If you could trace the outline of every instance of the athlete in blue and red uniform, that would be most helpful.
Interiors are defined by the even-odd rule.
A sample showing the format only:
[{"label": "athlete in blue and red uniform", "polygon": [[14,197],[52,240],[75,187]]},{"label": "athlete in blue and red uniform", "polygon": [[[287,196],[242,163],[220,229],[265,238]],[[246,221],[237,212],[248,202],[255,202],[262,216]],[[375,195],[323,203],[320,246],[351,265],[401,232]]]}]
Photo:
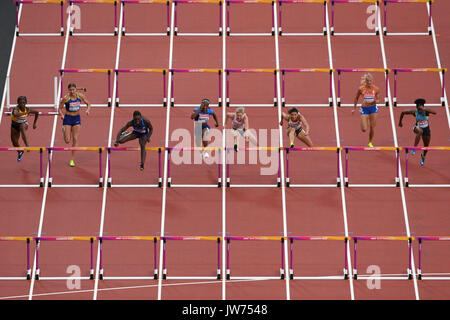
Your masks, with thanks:
[{"label": "athlete in blue and red uniform", "polygon": [[[153,128],[151,122],[147,119],[143,117],[139,111],[134,111],[133,115],[133,119],[126,123],[126,125],[119,130],[116,140],[114,144],[116,147],[120,144],[136,139],[139,139],[139,141],[141,152],[141,159],[140,170],[144,170],[144,165],[146,157],[146,146],[147,142],[150,142],[150,138],[153,132]],[[126,132],[126,130],[132,126],[134,130]]]},{"label": "athlete in blue and red uniform", "polygon": [[[209,103],[210,105],[209,99],[202,99],[201,106],[194,109],[191,115],[191,119],[195,121],[194,130],[194,138],[197,142],[197,139],[201,139],[203,148],[207,146],[210,142],[209,134],[210,126],[207,124],[211,115],[215,121],[215,127],[219,126],[216,114],[213,110],[209,108]],[[207,151],[203,151],[205,152],[200,152],[204,158],[210,157]]]},{"label": "athlete in blue and red uniform", "polygon": [[373,147],[372,141],[374,136],[378,111],[377,103],[379,102],[379,88],[374,85],[373,76],[369,73],[364,75],[361,79],[361,84],[358,90],[354,100],[354,106],[352,110],[352,115],[355,111],[360,96],[363,96],[363,100],[362,105],[360,109],[361,121],[361,130],[365,133],[370,126],[368,147]]},{"label": "athlete in blue and red uniform", "polygon": [[[64,139],[65,143],[69,144],[72,139],[72,146],[75,147],[78,145],[78,138],[80,130],[81,125],[80,108],[83,101],[87,106],[86,115],[89,115],[91,106],[85,96],[81,93],[77,91],[77,87],[74,83],[70,83],[68,86],[69,93],[67,94],[61,99],[58,111],[60,116],[63,120],[63,124],[62,131],[63,129]],[[73,168],[75,165],[74,160],[74,156],[75,152],[72,150],[72,158],[69,164]],[[65,108],[65,114],[62,112]]]},{"label": "athlete in blue and red uniform", "polygon": [[[402,119],[405,114],[409,114],[414,116],[416,120],[413,130],[416,135],[414,145],[415,148],[419,144],[421,136],[425,147],[428,147],[430,144],[431,136],[431,132],[429,124],[429,114],[436,114],[436,112],[432,110],[425,108],[425,99],[415,99],[416,109],[408,110],[402,112],[400,116],[399,123],[399,127],[402,127]],[[423,166],[425,161],[425,157],[427,153],[427,150],[423,150],[425,151],[421,155],[421,160],[420,165]],[[411,154],[413,155],[415,154],[415,150],[411,150]]]}]

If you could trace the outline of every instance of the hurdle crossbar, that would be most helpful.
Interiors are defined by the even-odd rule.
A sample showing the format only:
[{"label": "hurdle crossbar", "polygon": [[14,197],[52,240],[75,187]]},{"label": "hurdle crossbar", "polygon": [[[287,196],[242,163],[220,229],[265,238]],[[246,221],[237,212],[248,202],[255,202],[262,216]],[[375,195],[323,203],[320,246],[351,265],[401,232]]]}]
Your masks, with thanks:
[{"label": "hurdle crossbar", "polygon": [[162,161],[161,159],[162,155],[163,147],[146,147],[145,150],[148,151],[158,151],[158,184],[145,184],[141,185],[123,184],[112,184],[111,165],[111,151],[141,151],[141,147],[108,147],[107,150],[108,171],[107,186],[110,187],[162,187]]},{"label": "hurdle crossbar", "polygon": [[230,171],[231,173],[230,165],[231,161],[229,159],[229,153],[234,151],[234,149],[226,147],[225,149],[226,155],[225,159],[226,163],[226,187],[246,187],[244,188],[253,187],[261,187],[263,188],[270,187],[268,188],[277,187],[277,188],[281,187],[281,171],[280,167],[281,161],[281,154],[282,148],[278,147],[249,147],[239,148],[239,150],[246,151],[278,151],[278,161],[277,180],[277,184],[231,184],[231,177]]},{"label": "hurdle crossbar", "polygon": [[405,160],[405,175],[404,180],[406,188],[407,187],[450,187],[450,184],[410,184],[409,181],[409,175],[408,177],[409,169],[409,150],[436,151],[450,151],[450,147],[441,146],[431,147],[414,147],[408,146],[403,148],[405,151],[406,155]]},{"label": "hurdle crossbar", "polygon": [[[17,37],[22,36],[64,36],[64,14],[63,9],[65,0],[14,0],[16,7],[16,18],[15,33]],[[20,33],[19,24],[19,12],[21,4],[60,4],[60,33]]]},{"label": "hurdle crossbar", "polygon": [[[229,36],[274,36],[275,34],[275,24],[274,20],[275,14],[274,4],[276,0],[226,0],[226,35]],[[272,12],[272,23],[271,32],[269,33],[231,33],[230,24],[230,4],[232,3],[239,4],[271,4]]]},{"label": "hurdle crossbar", "polygon": [[223,239],[226,241],[226,279],[231,281],[230,260],[230,249],[231,241],[281,241],[281,259],[280,276],[276,277],[270,276],[259,277],[249,276],[236,276],[232,279],[255,279],[259,278],[266,279],[279,279],[284,280],[285,276],[284,249],[286,238],[281,236],[228,236]]},{"label": "hurdle crossbar", "polygon": [[[345,254],[344,263],[343,276],[327,277],[329,279],[342,279],[346,280],[349,278],[348,273],[348,266],[347,251],[348,237],[338,236],[288,236],[288,240],[290,244],[290,258],[289,275],[291,280],[304,279],[305,277],[294,277],[293,258],[293,249],[294,241],[344,241],[344,250]],[[309,279],[321,279],[324,277],[320,276],[318,277],[307,277]]]},{"label": "hurdle crossbar", "polygon": [[[345,146],[341,148],[345,150],[345,175],[344,179],[345,187],[400,187],[399,169],[400,167],[400,158],[399,153],[402,148],[400,147],[354,147]],[[371,184],[349,185],[348,171],[349,163],[348,159],[349,159],[349,150],[356,151],[395,151],[396,157],[396,171],[395,184]]]},{"label": "hurdle crossbar", "polygon": [[81,278],[84,279],[90,279],[90,280],[94,279],[93,255],[93,244],[97,237],[83,236],[57,236],[55,237],[34,237],[36,244],[35,252],[36,266],[35,280],[55,280],[70,279],[73,277],[52,277],[42,278],[40,277],[39,256],[40,245],[41,241],[90,241],[90,274],[89,278]]},{"label": "hurdle crossbar", "polygon": [[[198,68],[194,68],[184,69],[178,68],[176,69],[171,69],[169,70],[172,76],[171,79],[171,99],[170,103],[172,107],[190,107],[199,105],[197,104],[175,104],[174,91],[174,77],[175,73],[217,73],[218,75],[218,102],[217,106],[221,107],[222,105],[222,90],[221,92],[222,84],[222,69],[212,69]],[[210,107],[214,106],[211,103]]]},{"label": "hurdle crossbar", "polygon": [[[104,236],[98,237],[99,243],[100,252],[99,273],[99,280],[124,280],[128,279],[139,280],[154,279],[158,279],[157,264],[157,242],[160,238],[156,236]],[[126,276],[104,277],[103,251],[103,241],[128,241],[130,240],[137,241],[153,241],[154,253],[153,257],[154,265],[153,276]]]},{"label": "hurdle crossbar", "polygon": [[[341,69],[336,69],[338,76],[338,83],[337,102],[338,106],[341,106],[341,75],[342,73],[363,72],[380,72],[385,73],[385,106],[389,106],[388,92],[389,76],[390,69],[378,68],[349,68],[345,69],[339,68]],[[353,107],[353,104],[348,105]]]},{"label": "hurdle crossbar", "polygon": [[[295,148],[283,148],[286,152],[286,187],[340,187],[341,183],[341,180],[339,166],[340,153],[343,148],[337,147],[297,147]],[[289,153],[292,151],[335,151],[337,154],[337,173],[336,184],[290,184],[289,169]]]},{"label": "hurdle crossbar", "polygon": [[[71,8],[73,8],[73,4],[113,4],[114,6],[114,32],[112,33],[74,33],[74,26],[70,25],[69,31],[69,35],[72,36],[117,36],[118,34],[118,16],[117,12],[118,8],[117,7],[120,2],[120,0],[67,0]],[[70,10],[69,12],[70,20],[68,21],[72,21],[72,11],[74,10]]]},{"label": "hurdle crossbar", "polygon": [[105,73],[107,74],[108,82],[108,101],[107,106],[110,107],[111,105],[112,98],[111,97],[111,76],[112,70],[110,69],[59,69],[60,77],[60,89],[61,87],[60,93],[60,97],[62,100],[63,94],[63,89],[62,91],[63,85],[63,77],[65,73]]},{"label": "hurdle crossbar", "polygon": [[[408,35],[432,35],[432,29],[431,25],[432,19],[432,4],[435,0],[383,0],[384,4],[384,14],[383,33],[385,36],[390,35],[399,35],[403,36]],[[387,4],[389,3],[393,4],[416,3],[420,3],[429,4],[428,27],[428,28],[427,32],[423,32],[395,33],[387,32]]]},{"label": "hurdle crossbar", "polygon": [[[170,35],[170,4],[174,1],[170,0],[120,0],[122,7],[122,35],[124,36],[128,35],[133,36],[161,36]],[[125,19],[125,8],[126,8],[125,4],[166,4],[166,16],[167,26],[165,32],[157,33],[129,33],[126,32]]]},{"label": "hurdle crossbar", "polygon": [[[24,237],[6,236],[1,236],[0,238],[0,242],[3,241],[13,241],[26,242],[27,257],[26,268],[26,275],[25,279],[29,280],[31,279],[31,275],[30,254],[30,243],[32,238],[28,237]],[[22,277],[0,277],[0,280],[12,280],[23,279]]]},{"label": "hurdle crossbar", "polygon": [[151,106],[167,106],[166,87],[166,75],[169,71],[166,69],[161,69],[141,68],[137,68],[133,69],[115,69],[114,71],[116,75],[116,99],[115,103],[116,107],[119,107],[119,83],[118,79],[119,73],[160,73],[162,74],[163,82],[163,103],[161,104],[143,104],[145,105],[138,104],[140,105],[132,104],[123,104],[120,106],[124,107],[131,106],[129,107]]},{"label": "hurdle crossbar", "polygon": [[[168,279],[186,280],[191,279],[203,280],[214,279],[221,279],[221,237],[203,236],[165,236],[160,238],[163,242],[163,272],[162,276],[163,280]],[[168,277],[167,273],[166,252],[166,244],[168,240],[173,241],[217,241],[217,271],[216,276],[212,277],[213,276],[202,276],[198,277],[186,276],[174,276]]]},{"label": "hurdle crossbar", "polygon": [[313,106],[331,106],[333,105],[332,94],[332,79],[333,69],[308,68],[297,68],[295,69],[280,69],[280,70],[282,77],[282,89],[281,91],[282,95],[281,97],[282,101],[282,105],[283,107],[288,106],[306,106],[306,104],[290,105],[286,104],[285,99],[285,81],[286,73],[329,73],[329,91],[328,104],[318,104]]},{"label": "hurdle crossbar", "polygon": [[[221,0],[173,0],[174,6],[174,35],[177,36],[216,36],[214,35],[222,36],[222,5],[223,1]],[[218,4],[219,6],[219,22],[218,33],[180,33],[179,34],[178,29],[177,8],[178,4]]]},{"label": "hurdle crossbar", "polygon": [[38,185],[0,185],[0,187],[30,187],[43,187],[44,185],[43,164],[43,151],[47,149],[48,148],[42,147],[0,147],[0,151],[17,151],[17,152],[21,151],[25,152],[26,151],[39,151],[40,155],[39,154],[40,162],[40,181]]},{"label": "hurdle crossbar", "polygon": [[[102,187],[103,185],[102,159],[102,155],[104,148],[102,147],[49,147],[45,149],[49,150],[48,151],[48,166],[49,172],[48,187]],[[53,185],[52,168],[52,151],[98,151],[99,155],[99,183],[95,185]]]},{"label": "hurdle crossbar", "polygon": [[376,4],[376,13],[375,11],[376,16],[378,16],[379,8],[379,0],[331,0],[331,19],[330,34],[333,35],[357,36],[366,35],[379,35],[379,30],[378,19],[376,19],[375,32],[369,33],[335,33],[334,28],[335,3],[367,3]]},{"label": "hurdle crossbar", "polygon": [[274,75],[274,95],[273,104],[264,104],[244,105],[248,107],[251,106],[267,107],[268,106],[277,106],[277,74],[278,70],[276,69],[258,69],[254,68],[256,69],[225,69],[226,75],[226,105],[227,107],[232,106],[241,106],[244,104],[235,104],[231,105],[230,102],[230,73],[273,73]]},{"label": "hurdle crossbar", "polygon": [[[407,271],[407,279],[412,280],[412,241],[415,239],[412,237],[408,237],[386,236],[356,236],[352,237],[354,244],[354,260],[353,279],[358,280],[357,269],[357,242],[360,241],[408,241],[408,249],[409,261]],[[359,277],[360,279],[364,279],[366,277]]]},{"label": "hurdle crossbar", "polygon": [[[167,162],[167,187],[185,187],[189,188],[198,187],[222,187],[221,168],[221,156],[222,148],[218,147],[170,147],[165,149],[168,151]],[[218,158],[217,156],[218,162],[218,179],[217,184],[173,184],[170,170],[171,166],[170,164],[172,155],[170,154],[174,151],[180,151],[184,152],[187,151],[194,151],[192,152],[198,151],[202,152],[207,151],[215,151],[219,153]],[[195,154],[194,157],[195,159]]]},{"label": "hurdle crossbar", "polygon": [[450,277],[446,276],[447,277],[437,277],[429,276],[423,277],[422,268],[422,242],[427,241],[450,241],[450,237],[448,236],[421,236],[415,238],[418,239],[419,247],[418,263],[417,278],[420,280],[425,280],[423,279],[430,280],[450,280]]},{"label": "hurdle crossbar", "polygon": [[[329,0],[278,0],[278,32],[279,36],[285,35],[286,36],[305,36],[318,35],[322,35],[327,36],[326,18],[327,6]],[[321,33],[287,33],[282,31],[282,3],[287,4],[323,4],[323,29]]]},{"label": "hurdle crossbar", "polygon": [[404,104],[397,104],[397,90],[398,73],[402,72],[406,73],[407,72],[434,72],[441,73],[442,75],[441,93],[440,104],[429,104],[429,103],[426,105],[432,106],[436,106],[442,105],[440,106],[445,106],[445,74],[447,70],[446,68],[391,68],[394,73],[394,87],[393,102],[394,106],[407,106]]}]

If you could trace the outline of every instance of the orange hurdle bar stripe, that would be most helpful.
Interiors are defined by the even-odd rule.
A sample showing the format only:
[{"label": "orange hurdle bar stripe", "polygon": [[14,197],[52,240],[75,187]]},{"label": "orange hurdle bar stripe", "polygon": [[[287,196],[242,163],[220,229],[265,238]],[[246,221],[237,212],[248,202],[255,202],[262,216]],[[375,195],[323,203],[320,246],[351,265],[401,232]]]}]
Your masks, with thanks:
[{"label": "orange hurdle bar stripe", "polygon": [[398,149],[399,151],[402,150],[402,147],[357,147],[343,146],[342,149],[354,150],[359,151],[395,151]]},{"label": "orange hurdle bar stripe", "polygon": [[278,71],[277,69],[225,69],[226,72],[234,72],[239,73],[239,72],[243,73],[247,73],[254,72],[254,73],[261,72],[268,72],[272,73]]},{"label": "orange hurdle bar stripe", "polygon": [[[285,72],[326,72],[328,73],[333,71],[333,69],[329,69],[313,68],[288,68],[284,69],[280,69],[280,71]],[[322,0],[321,2],[323,2]]]},{"label": "orange hurdle bar stripe", "polygon": [[[139,151],[141,150],[140,147],[109,147],[108,149],[112,151]],[[145,150],[148,151],[162,151],[166,148],[162,147],[146,147]]]},{"label": "orange hurdle bar stripe", "polygon": [[447,69],[445,68],[393,68],[391,69],[395,72],[447,72]]},{"label": "orange hurdle bar stripe", "polygon": [[450,150],[450,147],[438,146],[436,147],[402,147],[403,149],[414,150],[448,150],[446,151]]},{"label": "orange hurdle bar stripe", "polygon": [[204,4],[210,3],[215,4],[219,4],[224,2],[221,0],[173,0],[173,2],[180,3],[187,3]]},{"label": "orange hurdle bar stripe", "polygon": [[284,150],[303,151],[335,151],[342,150],[342,148],[340,147],[295,147],[293,148],[285,147]]},{"label": "orange hurdle bar stripe", "polygon": [[354,240],[379,240],[398,241],[406,241],[413,240],[416,238],[412,237],[406,237],[388,236],[355,236],[351,238]]},{"label": "orange hurdle bar stripe", "polygon": [[221,69],[210,69],[196,68],[182,69],[176,68],[174,69],[170,69],[171,72],[184,72],[201,73],[205,73],[209,72],[212,73],[216,73],[221,72]]},{"label": "orange hurdle bar stripe", "polygon": [[[113,71],[118,72],[124,72],[137,73],[141,72],[142,73],[149,73],[153,72],[158,73],[168,72],[168,69],[155,69],[141,68],[137,68],[135,69],[116,69]],[[164,3],[166,2],[165,0]]]},{"label": "orange hurdle bar stripe", "polygon": [[40,151],[40,150],[44,151],[47,149],[44,147],[0,147],[0,151]]},{"label": "orange hurdle bar stripe", "polygon": [[25,4],[56,4],[65,3],[65,0],[14,0],[14,3]]},{"label": "orange hurdle bar stripe", "polygon": [[429,2],[434,3],[434,0],[384,0],[388,3],[427,3]]},{"label": "orange hurdle bar stripe", "polygon": [[74,3],[85,4],[100,4],[104,3],[109,4],[119,3],[121,1],[119,0],[67,0],[70,4],[70,2]]},{"label": "orange hurdle bar stripe", "polygon": [[58,71],[62,72],[69,73],[107,73],[113,71],[110,69],[61,69]]},{"label": "orange hurdle bar stripe", "polygon": [[102,240],[138,240],[151,241],[157,240],[161,239],[157,236],[104,236],[103,235]]},{"label": "orange hurdle bar stripe", "polygon": [[376,3],[380,0],[331,0],[333,4],[334,3]]},{"label": "orange hurdle bar stripe", "polygon": [[337,68],[336,70],[339,72],[387,72],[385,71],[389,72],[390,70],[391,69],[377,68]]},{"label": "orange hurdle bar stripe", "polygon": [[271,3],[276,1],[274,0],[275,1],[268,0],[227,0],[227,3],[269,3],[267,4]]},{"label": "orange hurdle bar stripe", "polygon": [[103,152],[104,148],[102,147],[52,147],[47,149],[54,151],[97,151],[102,150]]},{"label": "orange hurdle bar stripe", "polygon": [[309,240],[313,241],[318,240],[330,240],[335,241],[335,240],[339,241],[343,241],[348,240],[348,238],[343,236],[289,236],[288,239],[299,240]]},{"label": "orange hurdle bar stripe", "polygon": [[450,236],[418,236],[417,239],[427,241],[450,241]]},{"label": "orange hurdle bar stripe", "polygon": [[273,236],[226,236],[228,237],[224,237],[228,240],[260,240],[277,241],[286,240],[286,237],[280,236],[277,237]]},{"label": "orange hurdle bar stripe", "polygon": [[151,3],[161,4],[172,3],[172,0],[121,0],[119,1],[123,3],[138,4],[153,4]]},{"label": "orange hurdle bar stripe", "polygon": [[35,240],[46,241],[87,241],[96,240],[97,238],[98,237],[84,236],[56,236],[52,237],[36,237],[32,238]]},{"label": "orange hurdle bar stripe", "polygon": [[165,236],[160,238],[167,240],[193,240],[212,241],[217,241],[218,239],[222,240],[222,238],[221,237],[203,236]]},{"label": "orange hurdle bar stripe", "polygon": [[329,3],[329,0],[278,0],[279,3]]},{"label": "orange hurdle bar stripe", "polygon": [[0,237],[0,241],[25,241],[33,239],[32,237],[21,237],[7,236],[3,236],[5,237]]}]

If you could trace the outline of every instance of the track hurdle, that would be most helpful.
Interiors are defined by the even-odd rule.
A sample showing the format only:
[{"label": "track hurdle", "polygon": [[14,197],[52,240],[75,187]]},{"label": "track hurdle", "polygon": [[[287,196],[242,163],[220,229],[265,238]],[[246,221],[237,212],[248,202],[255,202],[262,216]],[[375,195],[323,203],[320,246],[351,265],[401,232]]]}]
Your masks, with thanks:
[{"label": "track hurdle", "polygon": [[[176,279],[177,280],[206,280],[221,279],[221,248],[220,250],[221,242],[221,237],[193,236],[166,236],[160,238],[163,242],[163,273],[162,277],[164,280],[168,279],[172,280]],[[170,278],[167,274],[166,254],[167,248],[166,248],[168,240],[173,241],[217,241],[217,271],[216,276],[170,276]]]},{"label": "track hurdle", "polygon": [[[49,172],[48,187],[67,187],[71,188],[76,187],[102,187],[103,185],[102,159],[102,153],[104,149],[103,147],[51,147],[47,148],[48,152],[48,168]],[[99,155],[99,180],[98,184],[86,185],[73,185],[67,184],[55,185],[53,184],[52,169],[52,151],[98,151]]]},{"label": "track hurdle", "polygon": [[[117,12],[118,8],[117,7],[120,0],[68,0],[71,9],[69,12],[70,20],[69,18],[70,23],[69,34],[71,36],[117,36],[118,32],[118,16]],[[114,32],[112,33],[84,33],[74,32],[74,27],[71,25],[73,8],[73,4],[113,4],[114,6]]]},{"label": "track hurdle", "polygon": [[[340,153],[341,149],[340,147],[297,147],[295,148],[283,148],[286,152],[286,187],[340,187],[341,184],[341,180],[339,166]],[[337,155],[337,173],[336,184],[290,184],[289,169],[289,153],[292,151],[336,151]]]},{"label": "track hurdle", "polygon": [[[344,179],[345,187],[400,187],[399,171],[400,165],[400,158],[399,153],[402,148],[400,147],[372,147],[374,148],[366,147],[342,147],[345,151],[345,175]],[[396,169],[395,184],[355,184],[349,185],[348,171],[349,163],[349,150],[358,151],[395,151],[396,157]]]},{"label": "track hurdle", "polygon": [[115,69],[114,71],[116,75],[116,99],[115,103],[116,107],[119,107],[119,77],[118,77],[120,73],[161,73],[163,80],[163,104],[121,104],[120,107],[154,107],[167,106],[166,85],[166,75],[168,71],[167,69],[151,69],[139,68],[137,69]]},{"label": "track hurdle", "polygon": [[405,162],[405,175],[404,180],[406,188],[407,187],[450,187],[450,184],[410,184],[409,181],[409,168],[408,170],[409,164],[408,166],[409,160],[409,150],[419,150],[426,151],[424,150],[433,151],[450,151],[450,147],[403,147],[403,150],[404,148],[406,153]]},{"label": "track hurdle", "polygon": [[[307,68],[298,68],[296,69],[280,69],[282,77],[282,106],[285,107],[292,107],[301,106],[306,107],[327,106],[333,106],[332,91],[332,81],[333,69],[329,69]],[[285,81],[286,73],[329,73],[329,91],[328,104],[286,104],[285,97]]]},{"label": "track hurdle", "polygon": [[398,88],[397,90],[398,73],[417,72],[436,72],[442,74],[441,93],[440,104],[427,103],[427,106],[445,106],[445,74],[448,69],[442,68],[391,68],[394,73],[394,87],[393,102],[394,106],[415,106],[415,104],[397,104],[397,94]]},{"label": "track hurdle", "polygon": [[[159,239],[159,237],[151,236],[101,236],[103,237],[98,237],[100,249],[99,274],[99,280],[139,280],[158,279],[157,260],[157,242]],[[103,241],[128,241],[130,240],[137,241],[153,241],[154,254],[153,255],[154,265],[153,276],[112,276],[104,277],[103,251]]]},{"label": "track hurdle", "polygon": [[108,155],[107,159],[108,163],[108,170],[107,187],[128,187],[132,188],[141,187],[162,187],[162,174],[161,170],[162,166],[161,163],[161,159],[163,147],[146,147],[146,151],[158,151],[158,184],[137,184],[139,185],[133,184],[112,184],[111,165],[111,151],[141,151],[140,147],[108,147],[107,149]]},{"label": "track hurdle", "polygon": [[[418,268],[417,272],[418,272],[417,278],[420,280],[450,280],[450,276],[442,276],[442,274],[436,274],[430,273],[426,274],[422,273],[422,242],[429,241],[450,241],[450,237],[442,236],[421,236],[419,237],[415,237],[418,239],[419,247],[418,264]],[[441,276],[436,276],[436,275],[440,275]]]},{"label": "track hurdle", "polygon": [[335,7],[335,3],[369,3],[376,4],[376,11],[375,13],[378,18],[379,8],[379,0],[331,0],[331,22],[330,31],[331,35],[355,36],[372,35],[379,35],[379,30],[378,19],[376,19],[376,21],[375,32],[367,33],[336,33],[334,30],[334,23]]},{"label": "track hurdle", "polygon": [[[389,106],[388,92],[389,76],[390,69],[376,68],[353,68],[349,69],[336,69],[338,76],[338,83],[337,102],[338,106],[353,106],[353,104],[341,104],[341,74],[345,73],[360,72],[372,72],[381,73],[379,72],[385,73],[385,106]],[[382,104],[378,104],[378,106],[382,106]]]},{"label": "track hurdle", "polygon": [[[304,36],[327,35],[326,20],[327,4],[329,0],[278,0],[278,19],[279,23],[278,32],[281,37],[283,35],[288,36]],[[323,31],[320,33],[283,33],[282,28],[282,5],[283,3],[288,4],[323,4]]]},{"label": "track hurdle", "polygon": [[[381,278],[393,280],[406,280],[404,279],[412,280],[412,241],[415,239],[412,237],[406,237],[384,236],[358,236],[356,237],[352,237],[354,244],[354,262],[353,279],[357,280],[358,279],[370,279]],[[357,271],[357,245],[358,241],[408,241],[408,249],[409,261],[407,271],[407,277],[403,276],[398,277],[394,276],[386,276],[388,275],[377,277],[372,275],[370,276],[358,276]]]},{"label": "track hurdle", "polygon": [[[399,35],[403,36],[408,35],[432,35],[432,29],[431,25],[432,17],[432,4],[435,0],[383,0],[384,4],[384,14],[383,31],[384,35]],[[429,4],[428,26],[428,28],[427,32],[402,33],[395,33],[387,32],[387,5],[388,3],[395,4],[416,3],[420,3]]]},{"label": "track hurdle", "polygon": [[225,147],[226,155],[226,187],[230,187],[234,188],[238,187],[245,188],[254,187],[270,188],[274,187],[277,188],[281,187],[281,154],[282,148],[278,147],[251,147],[239,148],[239,150],[244,151],[256,152],[257,151],[261,152],[264,151],[278,151],[278,161],[277,180],[277,184],[231,184],[231,173],[229,155],[230,152],[234,152],[234,148],[229,148]]},{"label": "track hurdle", "polygon": [[[174,35],[177,36],[214,36],[219,35],[217,36],[222,36],[222,5],[223,1],[221,0],[173,0],[174,6]],[[218,4],[219,6],[219,24],[218,33],[179,33],[178,31],[177,10],[178,4]]]},{"label": "track hurdle", "polygon": [[106,106],[110,107],[111,105],[112,100],[111,95],[111,76],[112,70],[110,69],[59,69],[60,77],[60,88],[61,86],[60,96],[61,100],[63,96],[63,78],[65,73],[105,73],[107,74],[108,82],[108,101],[107,105],[103,104],[91,104],[92,107],[96,106],[97,107],[102,107]]},{"label": "track hurdle", "polygon": [[[239,279],[279,279],[283,280],[285,277],[285,266],[284,259],[285,237],[257,236],[229,236],[225,237],[226,245],[226,280]],[[230,260],[230,255],[231,241],[281,241],[281,259],[280,276],[275,277],[273,276],[265,276],[261,277],[257,276],[235,276],[231,277]]]},{"label": "track hurdle", "polygon": [[210,107],[217,106],[222,106],[222,69],[208,69],[192,68],[190,69],[170,69],[171,77],[171,99],[170,103],[172,107],[195,107],[199,106],[199,103],[191,104],[185,104],[187,103],[179,104],[175,104],[174,91],[174,77],[175,73],[218,73],[218,105],[212,104],[211,103]]},{"label": "track hurdle", "polygon": [[[3,241],[7,242],[6,241],[10,242],[12,241],[16,242],[17,241],[22,242],[26,242],[27,257],[26,268],[26,275],[25,279],[29,280],[31,279],[31,275],[30,254],[30,243],[32,238],[26,237],[17,237],[7,236],[3,236],[1,237],[0,238],[0,242]],[[0,280],[21,280],[24,278],[22,277],[1,277],[0,275]]]},{"label": "track hurdle", "polygon": [[[289,275],[291,280],[323,280],[321,279],[334,280],[342,279],[346,280],[349,278],[348,273],[348,260],[347,249],[348,239],[347,237],[331,236],[292,236],[288,238],[290,245],[290,258]],[[344,241],[344,263],[343,276],[318,276],[310,277],[298,276],[294,276],[293,259],[293,251],[294,241]]]},{"label": "track hurdle", "polygon": [[[131,36],[165,36],[165,35],[169,36],[170,34],[170,4],[173,0],[120,0],[120,1],[122,5],[122,35],[124,36],[128,35]],[[130,33],[126,32],[125,19],[125,10],[126,4],[166,4],[167,18],[167,27],[166,32],[162,33]]]},{"label": "track hurdle", "polygon": [[[64,14],[63,9],[65,0],[14,0],[16,7],[16,18],[15,33],[17,37],[22,36],[64,36]],[[19,24],[19,15],[20,7],[24,4],[60,4],[60,21],[61,25],[59,33],[20,33]]]},{"label": "track hurdle", "polygon": [[[229,107],[229,106],[234,107],[238,106],[249,107],[256,106],[260,107],[277,106],[277,100],[278,102],[277,95],[277,69],[225,69],[226,75],[226,106]],[[263,103],[257,104],[230,104],[230,74],[232,73],[273,73],[274,75],[274,95],[273,104],[261,104]]]},{"label": "track hurdle", "polygon": [[[93,254],[93,243],[96,239],[95,237],[71,236],[62,236],[58,237],[35,237],[34,239],[36,242],[35,256],[36,262],[36,267],[35,280],[64,280],[68,279],[77,280],[85,280],[90,279],[90,280],[94,279]],[[74,276],[66,277],[40,277],[39,255],[40,245],[42,241],[90,241],[90,277],[72,277]]]},{"label": "track hurdle", "polygon": [[[226,12],[227,10],[226,23],[226,35],[229,36],[274,36],[275,34],[275,26],[274,22],[275,12],[274,6],[275,0],[226,0],[226,6],[227,4]],[[230,4],[232,3],[239,4],[271,4],[272,8],[272,25],[271,32],[269,33],[231,33],[230,24]]]},{"label": "track hurdle", "polygon": [[43,164],[43,151],[47,149],[43,147],[0,147],[0,151],[39,151],[40,155],[39,154],[40,160],[40,180],[39,184],[33,185],[35,184],[19,185],[0,185],[0,189],[2,187],[8,188],[17,187],[43,187],[44,185]]},{"label": "track hurdle", "polygon": [[[167,187],[183,187],[187,188],[202,187],[208,187],[217,188],[222,186],[221,169],[221,152],[222,152],[221,148],[215,147],[170,147],[166,149],[168,151],[167,162]],[[173,151],[183,152],[190,151],[196,152],[213,151],[218,152],[218,156],[216,156],[217,161],[218,165],[218,179],[216,184],[173,184],[170,170],[171,166],[170,164],[172,159],[172,155]],[[195,154],[194,157],[195,160]]]}]

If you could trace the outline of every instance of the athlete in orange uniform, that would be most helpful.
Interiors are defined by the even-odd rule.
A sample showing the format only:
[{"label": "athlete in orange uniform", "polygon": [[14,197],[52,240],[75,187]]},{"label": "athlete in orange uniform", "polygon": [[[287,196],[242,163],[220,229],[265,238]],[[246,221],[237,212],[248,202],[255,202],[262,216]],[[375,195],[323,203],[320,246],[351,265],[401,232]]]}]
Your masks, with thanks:
[{"label": "athlete in orange uniform", "polygon": [[[30,146],[28,140],[26,133],[28,126],[27,117],[28,119],[29,114],[34,114],[33,130],[37,128],[37,121],[39,114],[39,112],[32,109],[26,107],[27,99],[25,96],[19,96],[17,100],[18,105],[12,110],[11,115],[11,140],[14,147],[20,147],[19,142],[20,135],[26,147]],[[18,151],[17,161],[20,162],[23,155],[23,151]]]},{"label": "athlete in orange uniform", "polygon": [[377,103],[379,102],[379,88],[372,83],[374,82],[373,77],[370,73],[366,73],[361,79],[361,84],[356,94],[354,101],[354,106],[352,110],[352,114],[355,112],[358,101],[361,96],[363,96],[363,100],[362,105],[360,109],[361,121],[361,130],[365,133],[370,126],[369,139],[368,146],[373,147],[372,141],[374,136],[378,111]]}]

